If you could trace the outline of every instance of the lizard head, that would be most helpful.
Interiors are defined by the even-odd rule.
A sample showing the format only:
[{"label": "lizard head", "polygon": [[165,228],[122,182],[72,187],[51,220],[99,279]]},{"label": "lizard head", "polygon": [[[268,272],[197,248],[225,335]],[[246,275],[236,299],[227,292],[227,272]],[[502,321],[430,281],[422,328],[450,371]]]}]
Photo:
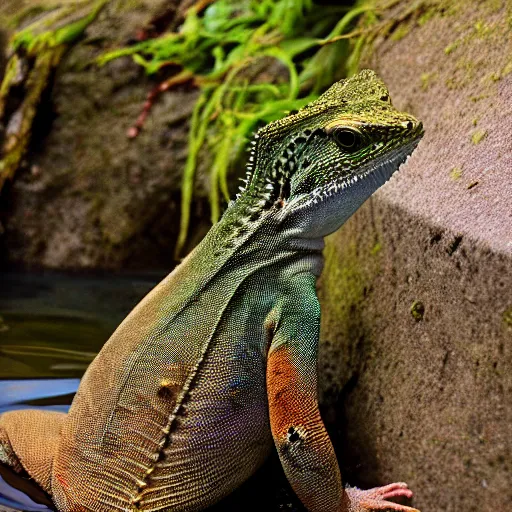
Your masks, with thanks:
[{"label": "lizard head", "polygon": [[363,70],[359,74],[334,84],[322,96],[299,111],[260,129],[255,136],[248,164],[248,179],[241,195],[249,197],[263,210],[281,209],[283,216],[297,225],[303,236],[322,236],[335,230],[346,221],[371,194],[387,181],[412,152],[423,134],[422,124],[412,116],[399,111],[392,106],[387,88],[372,70]]}]

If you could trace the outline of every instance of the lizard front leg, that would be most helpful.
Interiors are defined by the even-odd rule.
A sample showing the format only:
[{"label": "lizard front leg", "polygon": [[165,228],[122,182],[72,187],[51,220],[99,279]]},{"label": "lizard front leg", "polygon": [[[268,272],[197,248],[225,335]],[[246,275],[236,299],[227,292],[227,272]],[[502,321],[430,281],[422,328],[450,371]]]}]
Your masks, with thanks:
[{"label": "lizard front leg", "polygon": [[[292,487],[305,506],[312,512],[363,512],[376,511],[419,512],[415,509],[387,501],[387,498],[404,496],[411,497],[413,493],[402,483],[364,491],[354,488],[343,488],[340,472],[332,444],[325,428],[319,412],[317,394],[317,350],[319,334],[320,309],[313,285],[309,282],[300,286],[300,292],[292,295],[293,299],[286,300],[272,312],[267,321],[267,327],[271,340],[267,364],[267,389],[271,430],[284,471]],[[309,292],[300,300],[306,287]]]}]

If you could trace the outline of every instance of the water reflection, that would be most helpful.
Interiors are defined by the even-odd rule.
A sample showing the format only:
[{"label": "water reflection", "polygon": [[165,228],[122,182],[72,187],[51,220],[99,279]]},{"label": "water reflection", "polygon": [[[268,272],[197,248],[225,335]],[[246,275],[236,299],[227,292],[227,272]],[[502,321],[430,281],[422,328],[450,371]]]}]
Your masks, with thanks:
[{"label": "water reflection", "polygon": [[5,273],[0,275],[0,379],[40,378],[45,377],[80,377],[96,354],[117,326],[142,297],[161,279],[162,275],[138,276],[95,275],[91,276],[46,272],[41,274],[21,273]]}]

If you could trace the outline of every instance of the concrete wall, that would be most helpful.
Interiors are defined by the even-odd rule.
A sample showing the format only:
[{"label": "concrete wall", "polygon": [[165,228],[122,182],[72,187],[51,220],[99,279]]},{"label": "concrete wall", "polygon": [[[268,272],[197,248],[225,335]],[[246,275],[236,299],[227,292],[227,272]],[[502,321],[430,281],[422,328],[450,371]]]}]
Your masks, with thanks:
[{"label": "concrete wall", "polygon": [[[428,512],[508,510],[512,499],[511,450],[512,426],[512,50],[510,2],[442,2],[431,12],[409,16],[392,34],[378,38],[365,63],[379,73],[389,87],[394,104],[423,120],[427,134],[410,161],[327,243],[326,266],[319,288],[323,308],[321,370],[325,416],[331,426],[345,476],[364,486],[406,480],[415,492],[414,506]],[[402,2],[391,15],[397,16],[408,3]]]}]

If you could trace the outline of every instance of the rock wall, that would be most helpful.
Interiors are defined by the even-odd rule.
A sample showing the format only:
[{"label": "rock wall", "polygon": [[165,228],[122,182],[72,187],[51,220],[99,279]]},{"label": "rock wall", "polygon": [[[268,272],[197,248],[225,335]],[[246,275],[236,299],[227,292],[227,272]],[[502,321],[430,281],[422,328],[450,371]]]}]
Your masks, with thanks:
[{"label": "rock wall", "polygon": [[[428,512],[469,511],[486,512],[509,509],[511,500],[512,378],[512,154],[512,30],[510,2],[437,2],[430,13],[424,11],[421,24],[412,16],[392,33],[378,39],[365,65],[376,70],[388,85],[395,105],[416,115],[424,123],[426,135],[410,161],[339,232],[328,239],[325,270],[319,287],[323,311],[321,359],[320,365],[325,414],[337,443],[340,462],[348,478],[365,486],[400,480],[407,481],[416,492],[414,506]],[[390,15],[396,15],[407,3],[402,1]]]},{"label": "rock wall", "polygon": [[[174,247],[179,227],[181,177],[188,151],[188,123],[198,92],[184,85],[161,96],[150,113],[145,128],[136,139],[127,138],[127,131],[137,118],[147,95],[163,76],[150,79],[129,57],[115,60],[101,68],[93,64],[94,59],[107,50],[119,47],[134,39],[139,31],[164,15],[178,22],[180,15],[178,3],[160,0],[145,0],[140,2],[110,2],[88,28],[84,37],[68,51],[57,71],[53,85],[42,100],[35,123],[29,152],[13,183],[2,192],[0,219],[4,230],[0,240],[0,259],[4,266],[13,265],[61,268],[110,268],[137,269],[172,268]],[[210,226],[207,217],[207,182],[204,173],[197,178],[192,217],[195,244]],[[5,5],[6,12],[11,13],[13,6]]]}]

